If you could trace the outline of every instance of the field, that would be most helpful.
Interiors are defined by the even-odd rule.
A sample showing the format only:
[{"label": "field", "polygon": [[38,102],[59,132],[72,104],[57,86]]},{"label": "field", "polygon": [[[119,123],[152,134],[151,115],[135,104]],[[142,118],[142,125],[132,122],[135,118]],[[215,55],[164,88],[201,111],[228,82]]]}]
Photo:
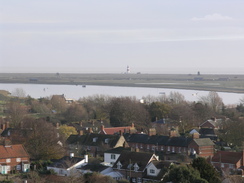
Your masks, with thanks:
[{"label": "field", "polygon": [[143,87],[167,88],[184,89],[199,90],[214,91],[231,92],[240,93],[244,93],[244,75],[194,75],[158,74],[85,74],[63,73],[0,73],[0,83],[20,83],[43,84],[59,84],[82,85],[95,85],[118,86]]}]

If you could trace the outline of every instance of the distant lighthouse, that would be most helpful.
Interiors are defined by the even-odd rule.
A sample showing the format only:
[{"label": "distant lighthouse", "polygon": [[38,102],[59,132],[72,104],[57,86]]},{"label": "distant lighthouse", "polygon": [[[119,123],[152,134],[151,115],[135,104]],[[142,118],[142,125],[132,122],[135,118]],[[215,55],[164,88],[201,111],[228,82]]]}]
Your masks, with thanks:
[{"label": "distant lighthouse", "polygon": [[129,74],[130,72],[130,68],[131,67],[127,66],[127,72],[125,73]]}]

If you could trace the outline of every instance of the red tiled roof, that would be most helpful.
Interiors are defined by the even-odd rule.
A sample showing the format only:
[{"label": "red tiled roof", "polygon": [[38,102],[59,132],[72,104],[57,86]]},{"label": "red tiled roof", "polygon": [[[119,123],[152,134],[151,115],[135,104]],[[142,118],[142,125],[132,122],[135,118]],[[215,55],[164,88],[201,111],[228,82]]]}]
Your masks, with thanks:
[{"label": "red tiled roof", "polygon": [[29,157],[28,153],[26,151],[22,145],[20,144],[18,145],[6,145],[8,146],[1,145],[0,148],[0,159],[11,158]]},{"label": "red tiled roof", "polygon": [[122,131],[120,132],[124,133],[124,131],[129,132],[130,130],[134,130],[136,129],[130,126],[125,126],[127,127],[119,127],[105,128],[104,129],[105,134],[112,135],[116,133],[120,133],[118,132]]},{"label": "red tiled roof", "polygon": [[239,161],[240,161],[243,155],[243,152],[232,152],[222,151],[218,151],[213,157],[211,161],[214,162],[219,162],[224,163],[235,164]]}]

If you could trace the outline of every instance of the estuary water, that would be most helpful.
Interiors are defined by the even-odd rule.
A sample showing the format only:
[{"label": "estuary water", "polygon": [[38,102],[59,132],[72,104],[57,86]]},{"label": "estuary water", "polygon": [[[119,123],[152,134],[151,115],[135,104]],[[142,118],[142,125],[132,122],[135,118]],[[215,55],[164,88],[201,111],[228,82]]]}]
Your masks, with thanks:
[{"label": "estuary water", "polygon": [[[161,95],[169,95],[171,91],[174,92],[178,92],[185,96],[186,101],[198,101],[200,97],[208,95],[208,91],[187,90],[179,89],[157,88],[135,87],[124,87],[110,86],[106,86],[86,85],[85,87],[81,85],[58,85],[36,84],[5,84],[0,83],[0,90],[6,90],[12,93],[18,89],[22,89],[25,93],[33,98],[48,97],[58,94],[59,95],[63,94],[67,98],[77,100],[83,97],[91,96],[96,95],[106,95],[118,97],[123,96],[135,96],[138,100],[149,95],[157,97]],[[236,93],[218,92],[218,95],[222,98],[225,105],[238,104],[240,99],[244,97],[244,94]]]}]

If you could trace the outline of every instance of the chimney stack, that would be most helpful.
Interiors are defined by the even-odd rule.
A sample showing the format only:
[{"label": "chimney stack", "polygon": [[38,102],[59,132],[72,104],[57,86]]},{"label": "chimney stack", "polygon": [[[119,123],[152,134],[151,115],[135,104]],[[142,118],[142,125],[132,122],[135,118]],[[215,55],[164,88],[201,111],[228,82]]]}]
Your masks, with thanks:
[{"label": "chimney stack", "polygon": [[104,131],[104,125],[101,125],[101,131]]},{"label": "chimney stack", "polygon": [[79,130],[79,134],[81,137],[84,133],[83,132],[83,130]]},{"label": "chimney stack", "polygon": [[150,128],[149,131],[149,135],[148,133],[149,136],[156,135],[156,129],[154,128]]},{"label": "chimney stack", "polygon": [[192,136],[193,139],[198,139],[199,137],[199,133],[193,133]]}]

